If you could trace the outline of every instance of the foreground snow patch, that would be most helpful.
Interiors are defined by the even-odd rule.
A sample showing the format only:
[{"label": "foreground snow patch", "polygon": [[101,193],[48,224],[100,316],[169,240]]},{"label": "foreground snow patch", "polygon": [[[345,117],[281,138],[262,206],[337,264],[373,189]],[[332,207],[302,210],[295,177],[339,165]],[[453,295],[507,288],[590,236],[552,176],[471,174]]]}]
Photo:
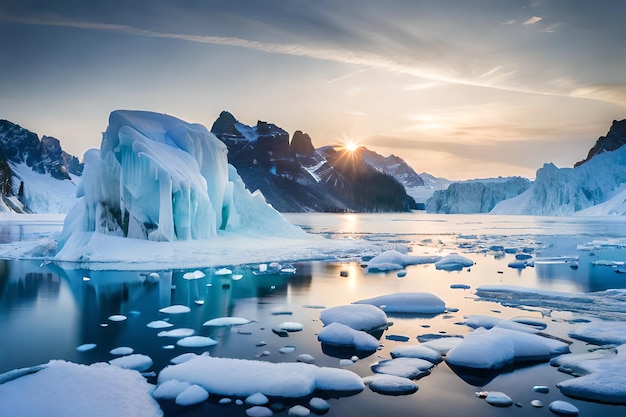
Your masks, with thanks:
[{"label": "foreground snow patch", "polygon": [[183,363],[166,367],[160,373],[158,378],[159,386],[169,380],[185,381],[202,387],[211,394],[244,397],[257,393],[261,393],[267,396],[294,398],[307,396],[317,389],[341,392],[350,394],[362,391],[364,387],[361,377],[348,370],[322,367],[301,363],[275,363],[238,359],[221,358],[206,356],[200,356]]},{"label": "foreground snow patch", "polygon": [[150,394],[153,388],[138,372],[99,363],[89,366],[62,361],[51,361],[41,370],[35,374],[27,375],[0,385],[0,415],[15,417],[37,416],[90,417],[129,416],[138,417],[146,417],[163,416],[162,411]]}]

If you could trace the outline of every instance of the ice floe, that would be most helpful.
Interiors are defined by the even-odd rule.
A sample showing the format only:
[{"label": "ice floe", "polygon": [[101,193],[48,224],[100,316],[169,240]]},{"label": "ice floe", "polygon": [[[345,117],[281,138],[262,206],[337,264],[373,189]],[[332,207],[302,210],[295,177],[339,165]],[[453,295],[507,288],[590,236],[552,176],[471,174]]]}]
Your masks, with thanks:
[{"label": "ice floe", "polygon": [[153,397],[157,399],[173,400],[184,391],[192,385],[187,382],[183,382],[176,380],[168,380],[156,387],[152,393]]},{"label": "ice floe", "polygon": [[94,349],[97,345],[93,343],[85,343],[87,344],[83,344],[77,347],[76,350],[80,352],[85,352]]},{"label": "ice floe", "polygon": [[333,346],[344,347],[353,347],[358,350],[371,351],[378,349],[379,345],[379,341],[373,336],[363,331],[354,330],[349,326],[336,322],[323,327],[318,333],[318,340],[323,343]]},{"label": "ice floe", "polygon": [[485,315],[469,315],[464,317],[464,324],[475,329],[481,327],[486,329],[497,328],[502,328],[530,333],[537,333],[545,327],[545,325],[541,328],[537,326],[533,326],[525,323],[520,323],[514,320],[507,320],[497,317]]},{"label": "ice floe", "polygon": [[423,359],[402,357],[394,359],[383,360],[371,366],[372,371],[376,373],[397,376],[412,379],[417,379],[429,374],[434,365],[434,363]]},{"label": "ice floe", "polygon": [[398,376],[382,374],[377,374],[363,378],[363,382],[374,392],[386,395],[406,395],[414,393],[418,390],[418,386],[415,382],[408,378]]},{"label": "ice floe", "polygon": [[243,318],[239,317],[220,317],[216,318],[204,322],[202,326],[211,326],[215,327],[232,326],[238,326],[248,324],[253,321]]},{"label": "ice floe", "polygon": [[428,361],[434,364],[436,364],[442,361],[442,357],[440,353],[435,350],[421,344],[419,345],[414,345],[400,346],[393,349],[390,353],[393,358],[412,358],[423,359]]},{"label": "ice floe", "polygon": [[151,367],[153,363],[153,361],[149,356],[141,354],[132,354],[113,359],[108,362],[114,366],[126,369],[130,369],[142,372],[145,371]]},{"label": "ice floe", "polygon": [[201,356],[177,365],[171,365],[163,369],[158,376],[159,385],[169,380],[187,381],[192,384],[200,385],[211,394],[245,397],[260,392],[267,396],[294,398],[307,396],[317,389],[352,394],[362,391],[364,387],[362,380],[358,375],[348,370],[342,369],[320,367],[302,363],[275,363],[238,359],[220,358],[208,356]]},{"label": "ice floe", "polygon": [[516,362],[548,360],[556,355],[569,352],[569,345],[563,342],[534,334],[499,328],[493,328],[490,330],[478,329],[466,336],[463,341],[450,350],[446,356],[446,362],[450,365],[464,368],[494,370],[509,366]]},{"label": "ice floe", "polygon": [[183,406],[189,406],[201,403],[207,400],[209,396],[208,392],[201,387],[195,384],[191,385],[178,395],[176,396],[175,400],[176,404]]},{"label": "ice floe", "polygon": [[344,324],[356,330],[370,331],[376,329],[386,328],[388,325],[388,321],[386,313],[378,307],[368,304],[350,304],[329,308],[322,311],[320,317],[323,324],[327,325],[335,322]]},{"label": "ice floe", "polygon": [[476,295],[483,300],[499,302],[503,305],[514,307],[536,307],[581,313],[601,318],[626,320],[626,290],[614,289],[589,293],[578,293],[537,289],[519,286],[507,285],[484,285],[477,288]]},{"label": "ice floe", "polygon": [[293,417],[305,417],[309,415],[311,411],[307,408],[301,405],[295,405],[288,410],[288,416]]},{"label": "ice floe", "polygon": [[401,270],[410,265],[416,265],[434,263],[440,260],[442,256],[417,256],[404,254],[394,250],[388,250],[376,256],[367,262],[366,272],[384,272],[388,271]]},{"label": "ice floe", "polygon": [[110,354],[118,356],[131,355],[134,351],[134,349],[130,347],[120,347],[110,350]]},{"label": "ice floe", "polygon": [[188,280],[194,280],[203,278],[206,276],[205,273],[199,270],[194,270],[196,271],[188,272],[183,274],[183,279]]},{"label": "ice floe", "polygon": [[176,345],[183,347],[207,347],[215,345],[219,342],[209,337],[203,336],[189,336],[181,339],[177,341]]},{"label": "ice floe", "polygon": [[190,328],[176,328],[178,329],[174,329],[166,331],[162,331],[157,334],[157,336],[162,337],[173,337],[177,338],[186,337],[193,335],[195,332],[195,330]]},{"label": "ice floe", "polygon": [[188,306],[180,305],[174,305],[163,308],[162,307],[159,311],[163,313],[170,314],[180,314],[187,313],[191,310]]},{"label": "ice floe", "polygon": [[559,400],[551,402],[548,406],[549,410],[556,414],[560,416],[577,416],[579,413],[579,409],[571,403],[565,401]]},{"label": "ice floe", "polygon": [[51,361],[36,373],[15,379],[0,385],[0,415],[5,416],[20,417],[27,416],[104,417],[130,415],[134,417],[161,417],[163,413],[157,403],[150,394],[153,388],[138,372],[100,363],[88,366],[62,361]]},{"label": "ice floe", "polygon": [[150,328],[160,329],[163,328],[173,327],[174,325],[171,323],[167,321],[161,320],[155,320],[157,321],[152,321],[147,324],[146,326]]},{"label": "ice floe", "polygon": [[470,267],[474,265],[474,262],[470,259],[456,253],[450,253],[434,263],[436,269],[441,270],[453,271],[457,270],[461,270],[466,267]]},{"label": "ice floe", "polygon": [[434,294],[422,292],[404,292],[379,296],[354,302],[353,304],[369,304],[379,308],[388,314],[398,313],[399,314],[437,314],[445,312],[445,302]]},{"label": "ice floe", "polygon": [[112,315],[108,317],[109,320],[115,322],[119,322],[127,320],[127,316],[119,314],[115,314],[117,315]]},{"label": "ice floe", "polygon": [[569,336],[573,338],[597,345],[612,344],[622,344],[626,343],[626,323],[621,321],[597,321],[590,324],[582,325],[576,327],[569,332]]}]

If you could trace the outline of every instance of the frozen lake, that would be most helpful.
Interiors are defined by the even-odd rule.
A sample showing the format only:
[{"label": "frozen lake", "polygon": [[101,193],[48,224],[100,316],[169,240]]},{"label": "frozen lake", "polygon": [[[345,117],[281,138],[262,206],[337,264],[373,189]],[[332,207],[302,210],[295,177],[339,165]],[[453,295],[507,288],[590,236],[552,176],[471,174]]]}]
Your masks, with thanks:
[{"label": "frozen lake", "polygon": [[[372,375],[371,365],[390,357],[390,352],[397,347],[419,343],[416,337],[465,336],[474,330],[462,323],[467,315],[484,315],[507,320],[521,316],[545,322],[544,333],[568,342],[572,353],[584,353],[593,346],[568,336],[582,322],[621,318],[622,308],[617,302],[616,313],[581,311],[572,303],[524,306],[481,299],[474,293],[479,286],[503,284],[543,290],[584,293],[626,288],[626,279],[620,266],[626,259],[626,223],[623,218],[573,217],[561,218],[407,213],[403,214],[291,214],[284,216],[309,232],[329,238],[322,260],[291,260],[295,273],[286,268],[282,273],[259,273],[259,264],[236,264],[230,259],[224,265],[206,267],[120,271],[67,269],[37,260],[0,259],[0,332],[3,336],[0,358],[0,373],[61,359],[83,364],[109,361],[119,356],[111,353],[114,348],[127,347],[152,359],[147,381],[156,384],[156,376],[174,357],[187,352],[210,352],[211,356],[273,362],[296,362],[300,354],[312,355],[314,365],[348,369],[363,377]],[[329,416],[365,415],[382,416],[387,414],[425,416],[477,415],[488,416],[536,416],[549,414],[546,408],[535,408],[529,403],[537,398],[546,405],[554,400],[565,400],[579,407],[580,415],[624,416],[626,406],[602,404],[564,397],[555,384],[572,378],[546,362],[526,364],[498,372],[468,375],[454,371],[443,361],[428,375],[416,381],[419,388],[415,394],[396,396],[378,394],[366,387],[361,393],[344,396],[315,392],[330,403]],[[427,315],[389,315],[393,324],[380,335],[381,349],[367,353],[329,347],[318,342],[321,310],[371,297],[398,292],[430,292],[445,301],[446,313]],[[364,267],[368,260],[342,254],[332,260],[334,241],[357,239],[383,243],[415,255],[444,255],[455,252],[474,261],[473,267],[450,271],[436,269],[432,263],[409,266],[400,274],[396,271],[368,273]],[[166,416],[245,416],[249,405],[219,404],[223,396],[210,395],[209,400],[192,407],[183,407],[170,400],[158,401]],[[0,247],[60,230],[61,219],[52,217],[25,224],[13,219],[0,221]],[[208,336],[218,343],[209,347],[184,347],[176,344],[181,335],[158,334],[170,329],[188,329],[193,335]],[[479,391],[504,391],[518,406],[507,408],[494,407],[474,395]],[[289,406],[307,405],[312,395],[305,398],[269,398],[276,415],[288,415]],[[229,316],[250,319],[250,324],[228,327],[202,326],[209,319]],[[301,324],[303,330],[280,335],[272,330],[284,322]],[[535,260],[534,266],[510,267],[517,255],[526,253]],[[189,313],[167,314],[158,310],[173,305],[189,306]],[[146,325],[161,320],[174,325],[166,329],[155,329]],[[531,387],[539,385],[550,387],[548,394],[535,393]],[[82,351],[76,347],[93,343],[96,347]],[[285,259],[279,252],[268,263]],[[341,359],[358,358],[351,366]],[[159,280],[149,279],[152,272],[159,273]],[[218,272],[223,267],[229,268],[233,274]],[[190,272],[199,271],[196,279],[190,279]]]}]

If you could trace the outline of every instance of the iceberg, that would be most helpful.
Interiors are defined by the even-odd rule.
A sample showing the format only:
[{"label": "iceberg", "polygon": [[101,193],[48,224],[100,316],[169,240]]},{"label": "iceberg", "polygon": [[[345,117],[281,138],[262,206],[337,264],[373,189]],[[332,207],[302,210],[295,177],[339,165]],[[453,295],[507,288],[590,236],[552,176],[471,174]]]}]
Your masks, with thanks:
[{"label": "iceberg", "polygon": [[58,240],[59,245],[58,260],[74,261],[82,259],[83,249],[96,234],[160,242],[213,239],[222,231],[238,233],[255,232],[266,232],[276,236],[302,236],[304,232],[286,221],[279,213],[266,203],[262,195],[250,193],[233,167],[228,164],[226,146],[202,125],[191,124],[171,116],[145,111],[118,110],[110,114],[108,127],[103,136],[100,150],[93,149],[86,152],[83,179],[77,190],[77,202],[65,219],[64,226]]}]

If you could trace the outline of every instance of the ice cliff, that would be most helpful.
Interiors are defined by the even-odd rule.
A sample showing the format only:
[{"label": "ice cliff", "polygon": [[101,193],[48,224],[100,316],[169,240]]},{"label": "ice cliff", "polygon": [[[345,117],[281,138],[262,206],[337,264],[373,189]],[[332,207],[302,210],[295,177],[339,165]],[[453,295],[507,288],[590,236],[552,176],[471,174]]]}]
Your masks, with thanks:
[{"label": "ice cliff", "polygon": [[116,236],[157,241],[169,241],[213,238],[221,231],[241,232],[265,230],[274,234],[302,233],[268,205],[260,193],[252,194],[246,189],[234,168],[227,163],[227,147],[202,125],[188,123],[171,116],[150,112],[118,110],[110,114],[108,127],[103,136],[100,150],[93,149],[86,152],[83,180],[77,192],[77,203],[67,216],[59,241],[59,247],[81,245],[93,232]]},{"label": "ice cliff", "polygon": [[514,197],[525,191],[532,185],[528,179],[520,177],[513,177],[511,178],[499,178],[480,180],[476,180],[454,183],[450,184],[447,189],[435,191],[431,198],[426,201],[426,210],[430,213],[453,214],[482,213],[487,213],[491,211],[497,203],[506,199]]},{"label": "ice cliff", "polygon": [[626,185],[626,146],[618,149],[597,154],[583,164],[573,168],[558,168],[553,164],[546,164],[538,170],[533,186],[519,196],[503,201],[494,207],[492,214],[560,215],[583,214],[605,215],[610,214],[626,214],[625,196],[624,192]]}]

